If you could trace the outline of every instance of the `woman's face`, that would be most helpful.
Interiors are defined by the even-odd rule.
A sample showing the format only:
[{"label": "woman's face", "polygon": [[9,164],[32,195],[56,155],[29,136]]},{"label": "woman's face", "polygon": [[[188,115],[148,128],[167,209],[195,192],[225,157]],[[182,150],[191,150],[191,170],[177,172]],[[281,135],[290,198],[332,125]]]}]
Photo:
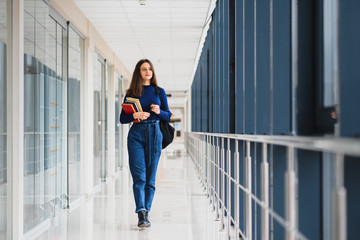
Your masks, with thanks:
[{"label": "woman's face", "polygon": [[150,81],[153,75],[152,69],[149,63],[147,62],[143,63],[140,67],[140,70],[141,78],[146,81],[148,80]]}]

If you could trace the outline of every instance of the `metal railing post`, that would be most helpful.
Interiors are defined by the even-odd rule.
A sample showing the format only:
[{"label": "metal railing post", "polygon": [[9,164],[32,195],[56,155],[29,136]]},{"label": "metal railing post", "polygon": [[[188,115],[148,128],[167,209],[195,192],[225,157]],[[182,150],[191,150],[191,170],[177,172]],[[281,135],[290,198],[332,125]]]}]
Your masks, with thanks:
[{"label": "metal railing post", "polygon": [[208,135],[205,134],[207,133],[204,133],[206,141],[205,144],[206,142],[206,156],[205,160],[206,166],[206,184],[207,192],[207,196],[210,202],[210,191],[209,182],[210,178],[209,171],[209,165],[210,165],[209,161],[210,157],[209,144],[209,139]]},{"label": "metal railing post", "polygon": [[287,171],[285,175],[286,187],[286,193],[285,197],[286,207],[286,219],[288,223],[289,227],[286,234],[288,240],[295,240],[296,235],[294,232],[296,225],[296,174],[294,168],[295,159],[294,152],[294,148],[292,147],[288,147],[287,167]]},{"label": "metal railing post", "polygon": [[269,205],[269,165],[267,161],[267,144],[263,142],[262,147],[262,153],[261,174],[261,197],[266,209],[262,208],[261,229],[261,239],[264,240],[268,240],[269,238],[269,213],[268,209]]},{"label": "metal railing post", "polygon": [[207,151],[206,146],[207,144],[206,139],[206,135],[204,134],[203,138],[203,142],[202,146],[203,148],[203,152],[204,152],[202,160],[203,164],[202,169],[203,167],[203,176],[204,190],[207,191],[207,176],[206,172],[207,166]]},{"label": "metal railing post", "polygon": [[208,165],[208,170],[207,168],[208,175],[208,182],[207,186],[208,188],[208,192],[209,204],[211,204],[211,198],[212,184],[212,174],[211,170],[212,166],[212,153],[211,142],[211,138],[212,137],[208,136],[208,142],[207,146],[208,150],[208,160],[207,158]]},{"label": "metal railing post", "polygon": [[215,163],[216,159],[216,153],[215,138],[216,137],[212,136],[212,144],[213,160],[212,158],[213,162],[212,173],[213,178],[212,185],[212,197],[213,209],[214,211],[216,207],[215,206],[215,194],[216,180],[215,171],[216,167]]},{"label": "metal railing post", "polygon": [[336,186],[334,190],[333,197],[334,201],[333,214],[334,214],[333,221],[334,221],[333,226],[334,232],[333,239],[342,240],[347,240],[347,229],[346,231],[347,225],[347,207],[346,202],[347,194],[346,190],[344,186],[344,154],[336,154],[335,170]]},{"label": "metal railing post", "polygon": [[204,144],[205,140],[203,139],[204,135],[200,136],[200,161],[201,177],[201,183],[203,187],[203,190],[205,190],[205,168],[204,166],[205,156],[206,158],[205,153],[205,149]]},{"label": "metal railing post", "polygon": [[246,149],[245,170],[245,185],[247,190],[246,194],[245,203],[246,208],[245,209],[246,220],[245,223],[245,231],[248,240],[252,240],[252,205],[251,194],[252,184],[251,177],[252,179],[251,165],[251,161],[250,142],[246,140]]},{"label": "metal railing post", "polygon": [[227,230],[227,239],[230,239],[230,235],[231,219],[231,153],[230,144],[230,140],[228,137],[227,142],[227,164],[227,174],[228,172],[227,179],[228,180],[227,183],[228,183],[227,190]]},{"label": "metal railing post", "polygon": [[240,206],[239,200],[240,202],[239,193],[239,162],[240,158],[239,157],[238,140],[236,140],[235,143],[234,163],[234,171],[235,177],[234,175],[235,181],[235,189],[234,193],[235,197],[235,206],[234,210],[235,214],[234,213],[235,224],[234,222],[235,230],[235,238],[236,240],[239,239],[239,204]]},{"label": "metal railing post", "polygon": [[219,220],[220,218],[219,208],[220,206],[220,172],[220,150],[219,141],[219,137],[215,137],[217,138],[216,155],[216,164],[217,170],[216,189],[217,197],[216,214],[217,218],[215,219]]},{"label": "metal railing post", "polygon": [[225,156],[224,141],[224,137],[222,137],[221,153],[221,190],[221,197],[222,203],[221,208],[222,212],[221,217],[221,230],[224,230],[224,224],[225,206],[225,176],[224,172],[225,170],[224,166],[225,162]]},{"label": "metal railing post", "polygon": [[201,164],[201,152],[200,148],[201,148],[200,140],[198,137],[197,142],[197,158],[198,170],[200,183],[202,184],[202,179]]}]

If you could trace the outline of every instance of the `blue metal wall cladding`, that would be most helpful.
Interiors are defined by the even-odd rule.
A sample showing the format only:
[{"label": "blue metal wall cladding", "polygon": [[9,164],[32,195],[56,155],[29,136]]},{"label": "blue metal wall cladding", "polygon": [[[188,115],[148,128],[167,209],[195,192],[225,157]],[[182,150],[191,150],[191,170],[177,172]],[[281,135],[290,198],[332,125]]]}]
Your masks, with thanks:
[{"label": "blue metal wall cladding", "polygon": [[346,157],[345,160],[345,185],[347,197],[347,223],[348,239],[359,239],[360,237],[359,221],[360,211],[359,205],[360,199],[359,185],[360,181],[360,159],[356,158]]},{"label": "blue metal wall cladding", "polygon": [[[340,47],[339,51],[340,91],[340,132],[341,136],[350,137],[360,137],[360,96],[359,92],[360,88],[360,70],[359,66],[360,60],[360,29],[356,26],[360,19],[359,11],[360,7],[360,1],[356,0],[350,0],[346,1],[340,1],[340,36],[339,43]],[[347,190],[347,196],[348,200],[347,205],[348,219],[347,217],[348,227],[348,239],[360,239],[359,223],[360,209],[358,206],[360,199],[359,187],[360,177],[360,159],[356,158],[345,158],[345,186]]]},{"label": "blue metal wall cladding", "polygon": [[222,25],[221,23],[222,29],[222,55],[222,77],[221,77],[223,101],[222,106],[223,111],[222,118],[223,116],[222,123],[222,132],[224,133],[229,132],[229,110],[230,112],[229,103],[229,98],[228,100],[229,94],[229,12],[228,5],[229,5],[228,1],[221,1],[222,5]]},{"label": "blue metal wall cladding", "polygon": [[316,59],[317,58],[316,51],[317,51],[315,39],[315,24],[316,20],[315,15],[316,2],[312,0],[305,0],[300,4],[298,4],[298,47],[297,51],[298,57],[298,77],[296,86],[291,86],[296,88],[296,121],[295,132],[299,135],[311,135],[316,131],[315,126],[316,121],[315,117],[316,101]]},{"label": "blue metal wall cladding", "polygon": [[[316,1],[306,0],[293,7],[291,1],[271,0],[218,0],[212,18],[192,86],[192,131],[223,133],[285,135],[305,135],[324,134],[317,130],[319,121],[317,112],[322,95],[323,67],[323,36],[322,22],[323,0]],[[354,22],[360,22],[360,2],[356,0],[339,0],[339,6],[339,91],[339,127],[341,136],[350,137],[360,137],[360,67],[360,30]],[[298,218],[299,230],[310,239],[320,239],[329,224],[324,222],[324,196],[329,194],[322,179],[324,171],[324,157],[318,152],[296,151],[299,201],[299,214]],[[354,158],[345,158],[345,185],[348,196],[348,239],[356,239],[360,236],[357,219],[360,214],[357,205],[360,200],[360,195],[358,190],[360,161]],[[285,188],[284,173],[287,167],[286,158],[286,149],[282,147],[272,146],[269,155],[270,173],[272,177],[272,189],[270,203],[280,216],[285,217]],[[252,191],[256,195],[260,194],[259,166],[261,162],[260,145],[253,154],[253,179],[254,183]],[[285,234],[283,227],[275,219],[271,219],[273,239],[283,239]],[[296,6],[298,29],[297,48],[292,46],[294,30],[291,23],[296,18],[290,14]],[[239,227],[244,230],[244,193],[240,191]],[[240,170],[244,165],[245,143],[239,140]],[[253,225],[259,227],[259,216],[253,212]],[[298,69],[297,83],[292,83],[294,70],[293,65]],[[253,236],[260,236],[259,228],[254,228]],[[259,212],[260,208],[254,203],[253,210]],[[334,178],[333,171],[328,171],[329,177]],[[232,196],[231,202],[233,206],[236,196]],[[297,54],[297,65],[292,63]],[[245,181],[241,175],[240,182]],[[233,158],[230,166],[234,166]],[[317,213],[310,217],[309,213]],[[227,190],[219,188],[220,192]]]},{"label": "blue metal wall cladding", "polygon": [[230,1],[228,6],[229,14],[229,42],[229,49],[228,47],[229,55],[229,63],[228,70],[229,74],[228,76],[229,80],[228,93],[228,99],[229,113],[228,117],[229,129],[228,133],[235,133],[236,112],[236,108],[235,95],[236,97],[235,88],[235,67],[236,45],[235,32],[236,34],[235,13],[235,1],[233,0],[231,1]]},{"label": "blue metal wall cladding", "polygon": [[[270,171],[273,176],[273,187],[272,194],[273,198],[270,201],[270,205],[274,206],[273,208],[275,212],[277,212],[280,216],[285,217],[285,178],[284,174],[286,171],[287,164],[286,161],[286,148],[282,147],[274,146],[273,149],[273,159],[270,163]],[[274,239],[283,239],[285,234],[284,230],[280,223],[273,218],[273,231]]]},{"label": "blue metal wall cladding", "polygon": [[340,74],[340,130],[342,136],[355,137],[360,137],[360,93],[359,95],[360,87],[360,66],[359,68],[360,60],[360,30],[356,23],[360,23],[360,1],[356,0],[350,0],[346,1],[340,1],[340,37],[339,41],[340,48],[339,50]]},{"label": "blue metal wall cladding", "polygon": [[217,47],[218,53],[218,80],[217,78],[219,89],[218,88],[219,95],[219,99],[218,97],[219,105],[219,110],[218,108],[219,117],[218,132],[223,133],[224,115],[224,111],[223,107],[224,101],[223,90],[224,92],[223,84],[224,78],[223,80],[224,68],[223,70],[224,64],[223,46],[224,42],[224,30],[223,23],[224,25],[223,16],[223,0],[218,0],[219,4],[218,31],[218,49]]},{"label": "blue metal wall cladding", "polygon": [[[271,0],[227,1],[219,0],[216,4],[216,8],[212,15],[213,19],[207,36],[192,87],[193,93],[193,115],[200,123],[194,120],[193,131],[230,132],[252,134],[290,134],[305,135],[322,134],[318,126],[319,104],[322,94],[323,69],[321,60],[323,52],[322,45],[322,21],[321,17],[322,1],[315,2],[307,0],[296,6],[298,14],[298,30],[297,49],[292,52],[291,47],[292,41],[291,36],[293,31],[291,23],[294,19],[291,15],[292,7],[290,1]],[[360,107],[356,103],[360,103],[360,95],[356,93],[360,88],[360,70],[357,66],[360,61],[360,47],[356,43],[360,41],[360,31],[352,22],[360,19],[356,11],[359,7],[359,1],[352,0],[347,2],[341,1],[339,8],[340,13],[339,38],[339,102],[340,110],[339,114],[340,131],[342,136],[360,136]],[[297,82],[292,83],[292,73],[297,69],[292,69],[293,54],[298,54],[297,74]],[[295,109],[291,109],[294,102]],[[292,122],[297,126],[292,126]]]},{"label": "blue metal wall cladding", "polygon": [[272,44],[272,51],[273,55],[272,62],[272,72],[270,77],[272,78],[272,88],[273,90],[271,94],[272,104],[272,128],[269,129],[274,134],[289,134],[291,131],[291,89],[291,47],[290,49],[291,39],[290,17],[291,10],[290,1],[273,0],[273,5]]},{"label": "blue metal wall cladding", "polygon": [[255,107],[256,111],[255,116],[256,120],[256,134],[270,134],[270,107],[271,102],[270,93],[270,48],[270,0],[257,0],[256,3],[256,52],[255,56],[256,58],[256,64],[255,93],[256,103]]},{"label": "blue metal wall cladding", "polygon": [[245,134],[255,134],[255,98],[254,64],[254,58],[255,60],[254,51],[254,30],[254,0],[246,1],[244,5],[245,14],[245,21],[244,40],[245,47],[244,49],[245,65],[244,72],[245,70],[244,86],[244,100],[245,130]]},{"label": "blue metal wall cladding", "polygon": [[243,1],[236,1],[235,4],[235,133],[241,134],[244,133],[244,106],[245,100],[244,102],[243,81],[244,77],[243,54],[243,37],[244,33],[243,22],[244,10],[243,5]]},{"label": "blue metal wall cladding", "polygon": [[[214,87],[213,89],[214,93],[214,97],[213,101],[214,105],[213,120],[214,118],[213,127],[213,132],[219,132],[219,122],[220,124],[219,118],[220,120],[219,114],[220,116],[219,109],[220,109],[219,104],[219,100],[220,96],[219,91],[219,42],[219,28],[218,30],[219,22],[219,15],[218,11],[215,11],[213,15],[213,45],[212,47],[214,59],[213,72]],[[219,7],[219,2],[217,2],[217,6],[216,9],[220,8]]]},{"label": "blue metal wall cladding", "polygon": [[299,222],[299,229],[301,233],[302,233],[310,239],[321,239],[322,233],[322,186],[321,177],[322,179],[321,171],[322,167],[321,162],[321,154],[317,152],[308,151],[302,150],[298,150],[298,190],[299,206],[298,204],[299,212],[298,220]]}]

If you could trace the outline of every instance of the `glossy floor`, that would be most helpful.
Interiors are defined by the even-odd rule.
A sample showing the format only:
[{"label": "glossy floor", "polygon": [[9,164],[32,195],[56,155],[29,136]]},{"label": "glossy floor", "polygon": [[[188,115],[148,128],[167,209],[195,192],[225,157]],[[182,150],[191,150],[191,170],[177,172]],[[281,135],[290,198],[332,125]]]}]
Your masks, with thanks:
[{"label": "glossy floor", "polygon": [[195,167],[184,151],[184,146],[180,144],[174,144],[173,148],[163,152],[158,168],[157,179],[157,187],[150,217],[152,227],[140,230],[137,226],[137,216],[134,212],[135,207],[131,188],[132,182],[128,168],[123,169],[114,180],[101,186],[101,192],[89,199],[82,201],[80,205],[73,210],[64,210],[37,234],[31,236],[30,239],[65,239],[88,240],[107,239],[111,240],[118,239],[135,239],[148,240],[170,239],[174,240],[201,239],[225,239],[226,232],[218,231],[220,222],[215,220],[214,212],[210,211],[209,201],[205,196],[195,172]]}]

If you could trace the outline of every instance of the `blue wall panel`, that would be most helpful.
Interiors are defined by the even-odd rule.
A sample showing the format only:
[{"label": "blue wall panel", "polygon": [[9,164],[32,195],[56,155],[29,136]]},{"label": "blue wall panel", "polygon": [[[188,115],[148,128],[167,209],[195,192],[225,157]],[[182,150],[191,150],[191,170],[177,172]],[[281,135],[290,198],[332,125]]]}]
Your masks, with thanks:
[{"label": "blue wall panel", "polygon": [[[219,133],[220,127],[220,120],[219,122],[220,116],[220,95],[219,88],[220,90],[219,81],[220,76],[219,71],[220,63],[219,59],[220,51],[219,38],[220,40],[219,24],[220,14],[217,10],[214,15],[215,15],[214,22],[214,32],[215,34],[214,49],[214,94],[215,92],[214,99],[214,131],[215,133]],[[219,2],[217,2],[216,5],[216,9],[219,9]]]},{"label": "blue wall panel", "polygon": [[360,229],[359,225],[360,207],[359,208],[360,196],[359,186],[360,180],[360,159],[358,158],[347,157],[345,160],[345,185],[347,197],[347,226],[348,236],[347,234],[348,239],[360,239]]},{"label": "blue wall panel", "polygon": [[360,73],[360,28],[357,26],[360,21],[360,1],[356,0],[347,0],[345,1],[340,1],[340,47],[339,51],[340,71],[340,125],[341,135],[344,136],[354,137],[355,136],[360,137]]},{"label": "blue wall panel", "polygon": [[254,119],[255,115],[254,82],[254,0],[250,0],[245,2],[245,53],[244,51],[245,57],[245,106],[245,134],[255,134],[255,128]]},{"label": "blue wall panel", "polygon": [[270,134],[270,106],[271,102],[270,95],[270,0],[257,0],[256,13],[256,81],[256,134]]},{"label": "blue wall panel", "polygon": [[222,54],[223,58],[223,62],[222,60],[223,65],[222,82],[223,89],[222,94],[223,102],[222,106],[223,112],[222,117],[223,115],[223,125],[222,123],[223,128],[222,132],[225,133],[229,133],[230,129],[229,123],[230,119],[229,95],[229,4],[228,0],[224,0],[226,1],[222,1],[223,5],[222,12],[223,12],[222,16],[223,24],[223,36],[222,34],[223,47]]},{"label": "blue wall panel", "polygon": [[296,110],[296,125],[295,130],[297,135],[311,135],[316,131],[315,127],[316,119],[316,64],[315,23],[315,7],[316,3],[312,0],[303,0],[298,6],[298,30],[299,34],[298,39],[298,47],[299,51],[297,51],[298,57],[298,78],[296,86],[291,86],[296,88]]},{"label": "blue wall panel", "polygon": [[213,93],[214,89],[213,84],[213,40],[213,22],[212,22],[209,28],[208,35],[209,36],[208,43],[208,48],[209,46],[208,53],[208,69],[209,89],[209,113],[208,117],[209,125],[209,132],[213,132],[213,107],[214,97]]},{"label": "blue wall panel", "polygon": [[217,132],[223,133],[224,131],[224,116],[225,112],[224,107],[224,88],[223,84],[224,80],[224,53],[223,55],[224,47],[224,22],[223,18],[224,18],[223,10],[223,6],[224,0],[219,0],[219,13],[220,11],[219,20],[219,45],[218,49],[219,53],[219,73],[218,77],[219,85],[219,131]]},{"label": "blue wall panel", "polygon": [[228,11],[229,19],[229,51],[229,65],[228,69],[229,75],[228,100],[229,108],[229,120],[228,118],[229,126],[229,133],[235,133],[235,111],[236,113],[235,105],[235,101],[236,101],[235,97],[236,93],[235,84],[235,53],[236,49],[235,42],[235,32],[236,34],[235,27],[235,0],[230,0],[229,5]]},{"label": "blue wall panel", "polygon": [[[246,145],[244,141],[239,141],[239,159],[240,157],[239,164],[239,173],[240,171],[239,182],[242,186],[243,185],[245,184],[245,171],[244,173],[245,165],[245,151]],[[245,204],[245,198],[246,194],[242,191],[244,190],[239,189],[239,214],[239,224],[241,229],[244,229],[245,227],[245,211],[246,213]]]},{"label": "blue wall panel", "polygon": [[[285,218],[285,175],[287,163],[286,162],[286,148],[283,147],[273,146],[273,159],[270,163],[270,171],[273,177],[272,183],[273,187],[272,194],[273,198],[271,203],[270,201],[270,206],[272,205],[275,212],[282,217]],[[285,232],[282,226],[273,218],[273,231],[274,239],[284,239]]]},{"label": "blue wall panel", "polygon": [[273,74],[273,90],[272,95],[273,99],[273,103],[272,107],[273,111],[273,128],[272,130],[273,134],[290,134],[291,130],[291,84],[291,54],[290,43],[291,45],[290,18],[291,9],[290,6],[290,1],[273,0]]},{"label": "blue wall panel", "polygon": [[299,210],[298,215],[299,229],[307,238],[312,239],[321,239],[322,233],[322,223],[321,219],[322,215],[321,192],[322,194],[321,185],[321,177],[322,179],[321,170],[321,162],[320,153],[316,152],[302,150],[298,150],[298,197],[298,208]]},{"label": "blue wall panel", "polygon": [[243,1],[239,0],[235,2],[235,10],[236,8],[235,16],[236,30],[235,41],[236,47],[235,51],[236,55],[235,66],[235,107],[236,111],[235,118],[235,133],[239,134],[244,133],[244,106],[243,83],[243,72],[244,74],[243,65],[244,61],[243,60]]},{"label": "blue wall panel", "polygon": [[208,90],[207,85],[208,87],[207,68],[207,55],[205,50],[202,55],[202,61],[201,59],[202,66],[201,71],[202,69],[202,74],[201,81],[202,79],[201,88],[202,97],[201,95],[202,100],[201,105],[202,114],[201,117],[202,127],[201,131],[203,132],[207,132],[208,127],[207,124],[207,119],[208,101],[207,94]]}]

